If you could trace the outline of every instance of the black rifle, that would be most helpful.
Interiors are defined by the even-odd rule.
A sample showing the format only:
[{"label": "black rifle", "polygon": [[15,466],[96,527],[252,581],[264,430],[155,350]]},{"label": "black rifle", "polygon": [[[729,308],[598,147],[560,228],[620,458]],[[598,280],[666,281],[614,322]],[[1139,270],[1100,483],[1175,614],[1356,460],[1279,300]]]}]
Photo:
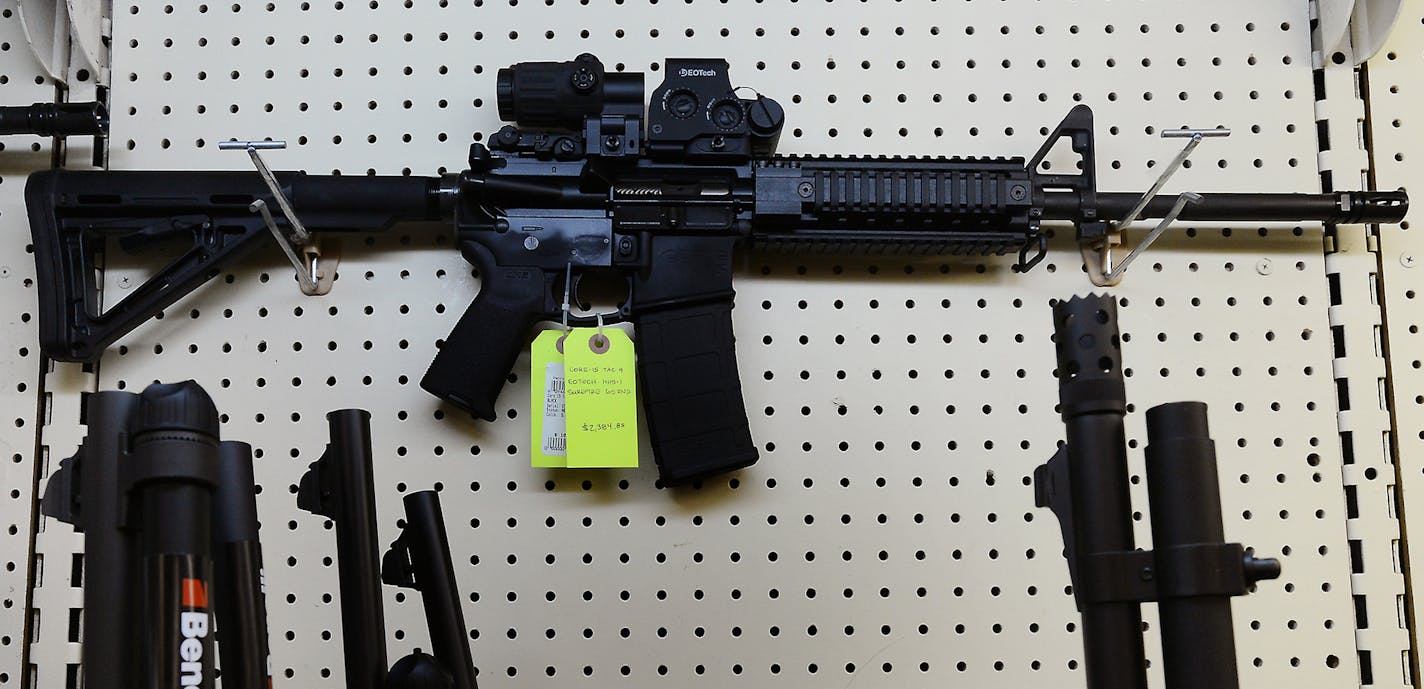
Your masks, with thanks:
[{"label": "black rifle", "polygon": [[[404,220],[452,220],[461,252],[481,273],[482,289],[447,338],[420,384],[424,389],[482,419],[494,420],[496,400],[534,322],[561,318],[564,288],[589,271],[610,268],[627,280],[628,298],[608,321],[631,320],[639,329],[639,364],[651,443],[664,483],[677,484],[750,465],[757,460],[743,406],[731,326],[733,247],[803,252],[996,255],[1017,253],[1016,270],[1029,270],[1045,256],[1041,221],[1070,221],[1081,244],[1099,243],[1109,231],[1106,219],[1126,216],[1138,194],[1097,192],[1091,110],[1076,105],[1032,158],[916,158],[802,157],[773,155],[784,120],[782,108],[769,97],[741,98],[732,88],[725,59],[669,59],[646,116],[642,73],[607,73],[595,56],[582,55],[568,63],[523,63],[498,71],[497,98],[500,116],[516,123],[471,146],[468,171],[444,176],[319,176],[287,171],[274,177],[309,231],[375,233]],[[111,343],[265,242],[265,223],[254,209],[277,201],[258,174],[217,172],[73,172],[56,170],[32,174],[26,190],[40,289],[40,342],[45,353],[59,360],[92,361]],[[1357,192],[1320,194],[1210,193],[1180,213],[1187,221],[1394,222],[1404,217],[1408,197],[1402,192]],[[96,259],[107,237],[129,251],[169,237],[190,242],[190,249],[102,314],[97,311]],[[1082,160],[1075,174],[1044,173],[1039,164],[1063,137]],[[1165,217],[1176,197],[1155,196],[1140,217]],[[590,316],[573,316],[572,325],[592,325]]]}]

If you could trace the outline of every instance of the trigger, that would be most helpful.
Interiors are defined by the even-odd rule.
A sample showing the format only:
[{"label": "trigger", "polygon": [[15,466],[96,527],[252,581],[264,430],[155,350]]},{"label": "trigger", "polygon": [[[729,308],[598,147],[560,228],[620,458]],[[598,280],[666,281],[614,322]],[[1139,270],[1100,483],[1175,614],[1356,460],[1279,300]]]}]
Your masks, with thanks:
[{"label": "trigger", "polygon": [[583,275],[570,272],[571,288],[571,306],[582,312],[587,312],[592,310],[592,304],[581,296],[579,288]]}]

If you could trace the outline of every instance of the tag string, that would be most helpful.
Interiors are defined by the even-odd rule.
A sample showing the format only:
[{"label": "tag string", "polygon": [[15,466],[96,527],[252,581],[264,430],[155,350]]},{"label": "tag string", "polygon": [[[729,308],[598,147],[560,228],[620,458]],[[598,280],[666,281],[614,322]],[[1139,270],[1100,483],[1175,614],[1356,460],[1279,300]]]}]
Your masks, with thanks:
[{"label": "tag string", "polygon": [[572,275],[572,264],[571,261],[567,264],[566,272],[566,276],[562,307],[562,326],[566,333],[570,331],[568,322],[570,314],[570,302]]},{"label": "tag string", "polygon": [[[571,331],[569,323],[571,312],[572,261],[566,264],[566,275],[561,312],[561,325],[566,334]],[[603,314],[596,314],[597,324],[597,335],[596,344],[601,347],[607,340],[604,334]]]}]

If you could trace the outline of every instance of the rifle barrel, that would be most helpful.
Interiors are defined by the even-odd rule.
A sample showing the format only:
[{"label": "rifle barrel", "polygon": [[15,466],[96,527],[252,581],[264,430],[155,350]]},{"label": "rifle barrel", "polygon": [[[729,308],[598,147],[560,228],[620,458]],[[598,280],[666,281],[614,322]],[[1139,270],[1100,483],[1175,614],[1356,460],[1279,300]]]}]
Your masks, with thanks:
[{"label": "rifle barrel", "polygon": [[[1186,205],[1179,217],[1183,221],[1301,222],[1310,221],[1339,224],[1348,223],[1388,223],[1401,221],[1408,209],[1408,197],[1403,191],[1365,191],[1316,194],[1290,193],[1203,193],[1202,202]],[[1077,192],[1044,192],[1044,220],[1070,220],[1077,215],[1079,203]],[[1141,197],[1132,193],[1100,193],[1096,195],[1099,218],[1119,221]],[[1157,195],[1147,205],[1141,215],[1145,218],[1160,218],[1166,215],[1177,198],[1173,195]]]}]

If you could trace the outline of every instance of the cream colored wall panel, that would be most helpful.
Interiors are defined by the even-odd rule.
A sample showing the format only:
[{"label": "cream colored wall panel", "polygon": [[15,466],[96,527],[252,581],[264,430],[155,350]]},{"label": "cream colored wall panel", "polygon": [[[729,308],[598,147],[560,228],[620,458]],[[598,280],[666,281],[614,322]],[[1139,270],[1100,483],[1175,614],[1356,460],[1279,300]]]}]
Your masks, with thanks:
[{"label": "cream colored wall panel", "polygon": [[[416,385],[442,337],[479,288],[443,226],[409,226],[365,243],[347,240],[332,295],[301,297],[277,251],[262,252],[121,341],[100,364],[98,386],[136,390],[154,379],[197,378],[226,415],[225,435],[255,444],[276,679],[314,687],[342,686],[334,539],[320,519],[296,510],[292,487],[325,445],[324,411],[355,405],[372,411],[381,540],[395,537],[400,493],[440,485],[476,663],[483,687],[578,686],[970,686],[1081,685],[1081,647],[1057,523],[1034,505],[1028,478],[1063,436],[1055,405],[1049,300],[1088,290],[1075,249],[1062,240],[1034,273],[1012,274],[1007,259],[947,262],[740,255],[734,316],[747,410],[762,458],[753,468],[694,489],[657,490],[653,466],[610,472],[529,469],[525,357],[499,400],[500,421],[475,423],[440,405]],[[497,128],[493,72],[519,59],[568,59],[582,50],[641,71],[675,56],[727,56],[734,77],[787,106],[784,152],[1028,155],[1074,103],[1095,108],[1103,189],[1140,190],[1180,146],[1156,137],[1158,127],[1228,125],[1231,139],[1206,142],[1168,190],[1318,191],[1308,15],[1304,3],[730,2],[379,2],[115,4],[112,167],[116,169],[248,169],[247,157],[215,150],[219,139],[271,136],[292,144],[265,157],[275,169],[425,174],[462,169],[468,143]],[[1255,226],[1205,227],[1161,241],[1119,287],[1135,473],[1141,474],[1142,411],[1159,402],[1201,398],[1211,405],[1229,537],[1283,560],[1284,576],[1234,604],[1244,686],[1346,687],[1360,684],[1322,229],[1310,224],[1260,237]],[[427,643],[418,599],[387,590],[391,657]],[[144,267],[115,258],[104,274],[110,295],[144,275]],[[59,653],[39,658],[42,677],[63,671]],[[1133,499],[1145,511],[1146,490],[1139,480]]]}]

